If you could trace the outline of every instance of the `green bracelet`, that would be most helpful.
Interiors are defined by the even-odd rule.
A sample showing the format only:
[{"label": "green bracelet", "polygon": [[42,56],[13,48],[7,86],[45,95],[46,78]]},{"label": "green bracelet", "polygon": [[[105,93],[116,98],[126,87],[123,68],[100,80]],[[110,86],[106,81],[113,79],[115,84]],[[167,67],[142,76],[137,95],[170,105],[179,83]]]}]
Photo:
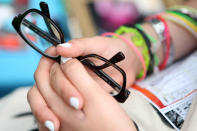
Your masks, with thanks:
[{"label": "green bracelet", "polygon": [[[116,30],[115,33],[120,35],[126,33],[132,33],[134,35],[131,39],[131,40],[135,46],[139,47],[143,47],[142,54],[145,62],[146,68],[147,69],[148,69],[150,62],[150,58],[148,48],[143,37],[138,31],[137,29],[129,27],[123,26],[122,26]],[[143,76],[144,72],[144,70],[143,70],[137,75],[137,79],[139,79]]]},{"label": "green bracelet", "polygon": [[178,15],[181,17],[184,17],[182,18],[186,19],[192,23],[196,26],[197,26],[197,22],[188,16],[178,12],[168,10],[167,12],[166,10],[166,13]]},{"label": "green bracelet", "polygon": [[[150,39],[151,43],[155,45],[156,44],[158,44],[158,42],[155,38],[148,34],[147,33],[147,37]],[[159,59],[157,55],[153,54],[154,56],[154,66],[156,66],[156,68],[159,64]],[[135,24],[138,28],[144,31],[144,30],[141,25],[142,24]],[[152,52],[153,52],[153,51],[152,50]]]}]

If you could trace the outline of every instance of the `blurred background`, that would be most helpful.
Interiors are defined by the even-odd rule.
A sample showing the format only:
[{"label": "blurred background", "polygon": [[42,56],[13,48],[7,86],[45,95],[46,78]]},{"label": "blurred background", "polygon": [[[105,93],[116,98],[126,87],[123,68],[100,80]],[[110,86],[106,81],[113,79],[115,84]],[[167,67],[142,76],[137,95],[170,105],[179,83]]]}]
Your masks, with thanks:
[{"label": "blurred background", "polygon": [[24,13],[27,9],[34,8],[40,9],[39,6],[40,1],[44,1],[48,3],[51,17],[59,26],[62,30],[64,34],[66,41],[75,38],[98,35],[104,32],[109,31],[113,31],[121,25],[125,24],[130,25],[141,21],[145,17],[162,11],[166,8],[175,4],[181,3],[184,0],[0,0],[0,97],[4,96],[15,89],[20,87],[31,86],[34,84],[34,80],[33,75],[38,63],[41,56],[40,54],[36,52],[24,43],[22,39],[18,36],[13,28],[11,23],[14,17],[15,16],[20,13]]}]

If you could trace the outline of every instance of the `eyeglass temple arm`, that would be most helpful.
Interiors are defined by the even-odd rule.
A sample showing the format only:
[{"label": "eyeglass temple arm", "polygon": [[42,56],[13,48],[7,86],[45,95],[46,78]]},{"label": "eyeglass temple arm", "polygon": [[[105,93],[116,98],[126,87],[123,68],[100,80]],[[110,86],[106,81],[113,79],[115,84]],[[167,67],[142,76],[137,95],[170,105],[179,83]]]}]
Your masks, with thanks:
[{"label": "eyeglass temple arm", "polygon": [[41,10],[43,13],[43,14],[49,18],[50,18],[50,14],[48,6],[49,5],[45,2],[40,2],[40,6]]},{"label": "eyeglass temple arm", "polygon": [[[81,62],[94,72],[102,79],[113,88],[117,91],[119,92],[122,88],[121,89],[120,85],[116,82],[109,76],[103,71],[101,70],[97,70],[95,67],[94,69],[95,65],[95,64],[89,60],[88,59],[81,61]],[[124,92],[120,92],[120,94],[114,96],[114,97],[118,102],[122,103],[126,102],[125,101],[128,97],[130,93],[126,88]]]},{"label": "eyeglass temple arm", "polygon": [[[110,62],[114,64],[119,62],[125,59],[125,57],[123,53],[122,52],[118,52],[118,53],[114,55],[111,59],[109,59]],[[106,63],[100,66],[96,66],[97,69],[103,69],[108,67],[111,65],[109,65]]]},{"label": "eyeglass temple arm", "polygon": [[61,44],[61,42],[59,40],[52,37],[38,27],[33,24],[27,20],[25,18],[22,23],[24,25],[33,31],[41,37],[43,38],[54,45],[55,46],[59,44]]},{"label": "eyeglass temple arm", "polygon": [[[49,18],[50,18],[50,14],[49,10],[48,5],[46,2],[40,2],[40,7],[43,14]],[[51,27],[49,22],[48,22],[46,18],[44,18],[44,20],[46,24],[50,34],[54,37],[57,38],[54,33]]]},{"label": "eyeglass temple arm", "polygon": [[120,85],[116,82],[108,75],[103,71],[101,70],[99,70],[93,67],[95,67],[95,64],[91,61],[87,59],[86,60],[82,60],[81,62],[94,72],[102,79],[117,91],[121,90],[121,89]]}]

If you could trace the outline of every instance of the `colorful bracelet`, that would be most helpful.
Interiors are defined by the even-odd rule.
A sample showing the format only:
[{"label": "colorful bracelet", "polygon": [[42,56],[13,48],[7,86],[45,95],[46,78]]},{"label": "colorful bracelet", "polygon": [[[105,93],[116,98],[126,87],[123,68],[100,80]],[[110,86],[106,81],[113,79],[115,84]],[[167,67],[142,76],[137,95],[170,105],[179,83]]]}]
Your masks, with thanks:
[{"label": "colorful bracelet", "polygon": [[192,28],[196,33],[197,31],[197,26],[193,23],[187,19],[186,19],[183,17],[174,13],[168,13],[168,15],[170,15],[182,21]]},{"label": "colorful bracelet", "polygon": [[[129,27],[123,26],[122,26],[114,32],[116,32],[116,33],[120,35],[124,33],[131,33],[135,36],[132,36],[131,40],[135,46],[136,45],[138,47],[142,47],[142,53],[145,63],[146,69],[148,69],[150,62],[150,60],[149,51],[145,41],[143,37],[139,32],[137,29]],[[137,79],[139,79],[144,76],[145,73],[148,73],[143,71],[145,70],[143,70],[137,75]]]},{"label": "colorful bracelet", "polygon": [[188,6],[175,6],[169,9],[172,10],[178,11],[190,17],[196,21],[197,21],[197,10]]},{"label": "colorful bracelet", "polygon": [[103,33],[102,36],[114,36],[120,39],[126,43],[131,47],[138,57],[142,65],[143,69],[143,73],[142,77],[137,80],[137,81],[141,81],[145,79],[146,75],[146,68],[147,70],[146,66],[145,61],[142,55],[141,54],[132,42],[128,40],[122,36],[112,32],[106,32],[108,33]]},{"label": "colorful bracelet", "polygon": [[169,29],[166,21],[162,16],[158,15],[156,18],[163,22],[163,23],[165,27],[164,33],[166,45],[165,43],[166,47],[165,45],[165,56],[162,64],[159,66],[160,70],[162,70],[169,64],[167,63],[172,63],[168,61],[172,59],[173,61],[173,58],[169,59],[170,53],[171,41],[171,37]]},{"label": "colorful bracelet", "polygon": [[177,15],[189,21],[195,25],[196,27],[197,25],[197,21],[192,18],[189,16],[181,12],[174,10],[167,10],[166,13],[173,14]]},{"label": "colorful bracelet", "polygon": [[[145,33],[144,29],[142,28],[141,24],[135,24],[135,28],[136,27],[141,30],[142,30],[142,34],[144,31],[144,34],[149,38],[145,38],[145,40],[148,39],[150,40],[152,44],[151,45],[149,48],[150,48],[152,53],[151,54],[153,55],[151,59],[153,59],[154,63],[152,62],[153,63],[153,67],[152,68],[154,69],[152,69],[154,72],[155,73],[157,66],[158,68],[159,63],[159,59],[157,55],[156,56],[156,52],[159,46],[159,42],[160,43],[162,42],[155,39],[155,38],[150,35]],[[146,44],[148,42],[147,40]],[[149,68],[148,70],[150,70]]]},{"label": "colorful bracelet", "polygon": [[[148,34],[146,34],[149,39],[150,39],[151,43],[155,44],[159,42],[152,36]],[[135,24],[135,28],[136,27],[141,30],[144,31],[144,30],[141,25],[142,24]]]},{"label": "colorful bracelet", "polygon": [[153,73],[154,65],[154,59],[153,54],[151,50],[151,42],[148,37],[146,33],[141,29],[139,28],[135,25],[134,28],[138,30],[138,31],[142,36],[144,40],[147,47],[148,47],[148,51],[150,59],[149,65],[147,69],[147,75],[149,75]]},{"label": "colorful bracelet", "polygon": [[171,15],[164,13],[166,14],[162,14],[162,17],[168,20],[181,26],[187,30],[189,32],[197,39],[197,33],[188,25],[184,22],[177,18]]}]

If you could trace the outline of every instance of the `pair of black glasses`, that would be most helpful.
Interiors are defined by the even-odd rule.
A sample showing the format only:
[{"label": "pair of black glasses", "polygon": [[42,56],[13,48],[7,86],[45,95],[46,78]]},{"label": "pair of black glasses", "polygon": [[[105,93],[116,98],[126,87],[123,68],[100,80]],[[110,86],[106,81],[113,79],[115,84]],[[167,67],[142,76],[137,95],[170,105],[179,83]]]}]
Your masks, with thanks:
[{"label": "pair of black glasses", "polygon": [[[40,2],[40,5],[41,11],[36,9],[31,9],[22,14],[20,14],[13,19],[12,24],[15,29],[19,35],[23,38],[24,41],[34,49],[41,54],[46,57],[54,60],[60,63],[60,60],[61,56],[53,56],[49,54],[46,53],[45,50],[52,46],[57,46],[58,44],[65,43],[64,36],[61,30],[60,29],[53,21],[50,17],[49,9],[47,3],[43,2]],[[118,66],[115,64],[121,61],[125,58],[124,54],[121,52],[116,53],[111,59],[108,60],[101,56],[94,54],[90,54],[85,56],[81,56],[77,57],[78,60],[96,74],[96,76],[97,76],[103,80],[110,86],[114,89],[113,93],[112,93],[114,98],[119,102],[123,103],[128,97],[130,93],[126,88],[126,75],[124,71]],[[122,80],[118,82],[118,78],[122,78]],[[123,84],[118,84],[118,83],[122,83]],[[110,73],[105,73],[108,72]]]}]

